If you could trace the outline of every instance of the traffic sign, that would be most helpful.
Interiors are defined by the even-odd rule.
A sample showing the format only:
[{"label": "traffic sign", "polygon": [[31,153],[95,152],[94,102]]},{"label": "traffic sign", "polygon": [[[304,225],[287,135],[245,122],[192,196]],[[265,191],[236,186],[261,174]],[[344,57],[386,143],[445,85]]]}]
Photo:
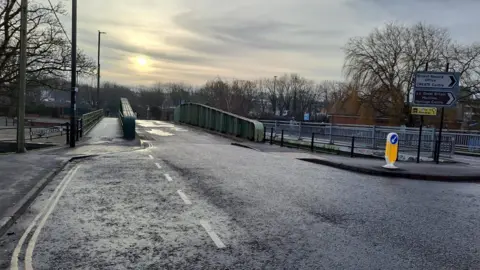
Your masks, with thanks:
[{"label": "traffic sign", "polygon": [[443,89],[447,90],[448,89],[459,89],[460,73],[440,72],[417,72],[415,78],[415,88],[424,88]]},{"label": "traffic sign", "polygon": [[310,119],[310,114],[308,113],[304,113],[304,121],[309,121]]},{"label": "traffic sign", "polygon": [[427,107],[453,107],[456,105],[457,97],[459,90],[460,74],[455,72],[433,72],[425,71],[423,72],[416,72],[415,75],[414,94],[413,103]]},{"label": "traffic sign", "polygon": [[386,165],[382,166],[385,168],[391,169],[395,169],[397,168],[394,164],[397,159],[398,153],[398,143],[399,139],[398,134],[392,132],[387,135],[385,153],[385,157]]},{"label": "traffic sign", "polygon": [[455,105],[456,100],[456,96],[451,92],[439,92],[423,90],[416,90],[414,94],[414,104],[426,106],[441,107],[450,107]]},{"label": "traffic sign", "polygon": [[431,116],[435,116],[437,113],[437,108],[433,107],[412,107],[412,115],[420,115]]}]

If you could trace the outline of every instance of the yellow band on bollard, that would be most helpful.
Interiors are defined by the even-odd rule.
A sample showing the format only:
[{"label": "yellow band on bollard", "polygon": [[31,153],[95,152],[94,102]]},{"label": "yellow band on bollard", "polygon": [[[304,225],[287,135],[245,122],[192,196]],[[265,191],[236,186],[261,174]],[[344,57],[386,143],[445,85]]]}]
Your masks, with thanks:
[{"label": "yellow band on bollard", "polygon": [[394,133],[389,133],[386,140],[385,159],[386,163],[387,164],[382,167],[393,169],[398,168],[393,164],[396,162],[398,154],[398,145],[399,139],[398,134]]}]

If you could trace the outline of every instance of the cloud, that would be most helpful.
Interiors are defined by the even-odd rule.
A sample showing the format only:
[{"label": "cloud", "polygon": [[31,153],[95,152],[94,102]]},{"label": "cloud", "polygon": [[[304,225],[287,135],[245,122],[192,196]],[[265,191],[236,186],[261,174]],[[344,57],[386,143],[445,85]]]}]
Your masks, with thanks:
[{"label": "cloud", "polygon": [[[325,79],[340,79],[343,62],[342,47],[350,37],[366,35],[374,28],[392,21],[409,24],[421,21],[450,29],[453,38],[462,42],[470,42],[480,39],[480,34],[470,30],[480,23],[480,18],[475,14],[480,8],[480,1],[476,0],[279,0],[273,2],[253,0],[236,1],[214,0],[164,0],[160,1],[136,0],[134,5],[128,0],[82,0],[79,6],[79,46],[96,60],[98,29],[109,33],[102,37],[102,80],[115,80],[129,85],[159,80],[177,80],[199,84],[215,77],[250,79],[280,75],[286,72],[294,72],[319,81]],[[148,57],[152,65],[148,71],[139,71],[132,66],[131,59],[140,55]],[[66,28],[70,25],[67,17]]]},{"label": "cloud", "polygon": [[[172,20],[176,25],[196,36],[188,38],[184,37],[168,37],[167,40],[170,44],[184,46],[191,50],[195,48],[206,53],[219,52],[231,52],[237,49],[252,49],[285,51],[286,50],[305,51],[303,52],[316,51],[321,47],[327,51],[333,47],[329,41],[333,41],[337,38],[344,36],[345,32],[338,29],[316,29],[297,24],[268,19],[232,17],[227,14],[219,17],[210,17],[190,12],[177,14]],[[311,41],[321,39],[323,40],[323,46]]]},{"label": "cloud", "polygon": [[108,40],[101,45],[107,49],[117,50],[118,52],[136,56],[137,55],[147,56],[158,61],[160,60],[177,63],[190,63],[203,64],[208,63],[208,59],[202,57],[181,53],[166,52],[158,48],[149,48],[138,46],[128,44],[124,42],[120,42],[116,40]]}]

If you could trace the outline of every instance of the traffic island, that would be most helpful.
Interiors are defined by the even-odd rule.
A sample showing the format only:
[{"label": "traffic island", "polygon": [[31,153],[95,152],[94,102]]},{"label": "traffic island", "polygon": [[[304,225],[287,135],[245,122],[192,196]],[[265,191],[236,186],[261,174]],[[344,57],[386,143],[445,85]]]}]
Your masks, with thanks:
[{"label": "traffic island", "polygon": [[432,161],[419,163],[404,161],[395,162],[395,166],[399,169],[388,169],[381,167],[386,164],[384,159],[357,156],[353,157],[348,157],[336,154],[330,154],[314,152],[309,152],[299,149],[271,145],[267,143],[263,144],[248,142],[242,142],[233,144],[239,146],[240,143],[244,148],[248,148],[267,153],[270,153],[281,156],[286,156],[308,162],[364,174],[379,176],[434,181],[459,182],[471,182],[480,183],[480,167],[476,167],[465,163],[444,163],[436,164]]},{"label": "traffic island", "polygon": [[325,158],[319,157],[317,158],[297,158],[300,160],[312,163],[323,165],[354,172],[378,176],[423,180],[434,181],[459,182],[471,182],[480,183],[480,169],[466,164],[440,164],[438,165],[432,162],[419,164],[406,162],[397,162],[396,165],[399,168],[394,170],[391,169],[383,168],[384,162],[377,160],[358,158],[338,160],[340,159]]}]

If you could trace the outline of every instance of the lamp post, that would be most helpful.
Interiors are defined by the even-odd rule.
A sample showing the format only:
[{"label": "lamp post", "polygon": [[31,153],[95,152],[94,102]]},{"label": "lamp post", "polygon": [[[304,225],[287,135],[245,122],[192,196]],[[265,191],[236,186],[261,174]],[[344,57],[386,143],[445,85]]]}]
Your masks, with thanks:
[{"label": "lamp post", "polygon": [[273,88],[275,89],[273,89],[274,95],[274,103],[276,104],[272,104],[273,110],[273,114],[276,115],[277,107],[277,99],[276,88],[276,84],[277,76],[274,76],[274,84]]},{"label": "lamp post", "polygon": [[24,126],[25,112],[25,103],[26,81],[26,71],[27,61],[26,57],[27,29],[27,19],[28,5],[27,0],[21,0],[21,9],[20,42],[19,74],[19,86],[17,110],[17,152],[20,153],[26,152],[25,145],[25,130]]},{"label": "lamp post", "polygon": [[72,0],[72,37],[71,60],[71,93],[70,116],[70,139],[69,141],[70,147],[75,147],[76,121],[76,94],[77,90],[76,77],[77,73],[76,72],[76,60],[77,54],[76,56],[77,46],[77,0]]},{"label": "lamp post", "polygon": [[100,105],[100,66],[100,50],[101,38],[101,34],[106,34],[106,32],[98,31],[98,48],[97,53],[98,51],[97,66],[97,99],[96,104],[97,109],[99,109]]}]

